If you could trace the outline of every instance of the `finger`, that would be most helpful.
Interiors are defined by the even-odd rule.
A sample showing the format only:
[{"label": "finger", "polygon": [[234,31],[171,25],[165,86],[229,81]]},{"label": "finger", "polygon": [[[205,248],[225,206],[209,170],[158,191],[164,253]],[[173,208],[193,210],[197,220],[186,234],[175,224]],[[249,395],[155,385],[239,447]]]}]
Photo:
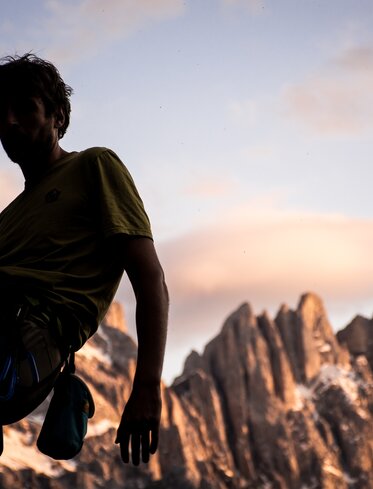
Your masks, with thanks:
[{"label": "finger", "polygon": [[148,463],[149,459],[149,441],[150,437],[149,430],[144,430],[143,434],[142,432],[141,442],[142,460],[144,463]]},{"label": "finger", "polygon": [[129,444],[130,436],[128,432],[124,432],[122,436],[121,437],[117,436],[117,438],[116,443],[120,442],[121,457],[124,463],[129,463]]},{"label": "finger", "polygon": [[132,462],[135,466],[139,465],[140,461],[140,433],[136,432],[132,433],[131,440],[131,450]]},{"label": "finger", "polygon": [[157,427],[152,429],[151,432],[151,442],[149,450],[151,454],[154,454],[156,451],[158,447],[159,431],[158,425]]}]

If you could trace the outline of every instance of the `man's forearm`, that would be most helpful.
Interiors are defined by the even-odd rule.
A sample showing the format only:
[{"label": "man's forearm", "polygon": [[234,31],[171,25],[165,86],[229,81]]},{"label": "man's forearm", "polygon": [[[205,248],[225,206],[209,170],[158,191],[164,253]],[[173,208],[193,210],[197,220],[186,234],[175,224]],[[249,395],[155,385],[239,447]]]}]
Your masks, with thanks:
[{"label": "man's forearm", "polygon": [[138,341],[138,354],[136,371],[134,383],[141,382],[142,384],[153,383],[159,383],[161,379],[167,332],[167,327],[169,300],[167,288],[162,271],[157,278],[136,291],[136,322]]}]

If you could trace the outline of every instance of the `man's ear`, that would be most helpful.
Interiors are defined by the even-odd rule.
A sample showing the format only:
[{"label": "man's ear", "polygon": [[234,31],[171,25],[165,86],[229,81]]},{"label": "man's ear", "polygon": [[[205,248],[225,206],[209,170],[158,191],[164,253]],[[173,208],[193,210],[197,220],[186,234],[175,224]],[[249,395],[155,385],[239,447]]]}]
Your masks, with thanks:
[{"label": "man's ear", "polygon": [[58,128],[62,127],[65,121],[65,116],[61,108],[57,110],[55,114],[55,128]]}]

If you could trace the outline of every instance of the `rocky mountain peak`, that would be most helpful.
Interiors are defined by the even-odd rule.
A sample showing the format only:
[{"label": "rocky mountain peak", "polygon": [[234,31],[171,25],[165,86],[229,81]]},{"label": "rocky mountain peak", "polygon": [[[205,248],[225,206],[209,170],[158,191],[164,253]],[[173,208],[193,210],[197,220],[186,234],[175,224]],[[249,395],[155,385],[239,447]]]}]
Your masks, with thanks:
[{"label": "rocky mountain peak", "polygon": [[188,356],[185,362],[184,367],[184,373],[186,374],[191,373],[196,370],[199,369],[203,368],[203,359],[197,351],[193,350],[192,351]]},{"label": "rocky mountain peak", "polygon": [[289,312],[290,308],[289,307],[286,303],[282,303],[279,309],[278,314],[279,315],[285,315]]},{"label": "rocky mountain peak", "polygon": [[222,333],[225,329],[236,328],[246,328],[254,320],[255,322],[255,317],[252,308],[250,304],[246,302],[244,302],[233,312],[227,317],[223,324]]},{"label": "rocky mountain peak", "polygon": [[291,366],[294,376],[297,382],[302,382],[309,381],[319,373],[321,366],[325,363],[335,364],[344,361],[344,355],[335,337],[321,298],[314,293],[309,292],[301,296],[297,309],[293,311],[286,307],[282,307],[277,315],[275,321],[283,341]]},{"label": "rocky mountain peak", "polygon": [[307,307],[321,311],[323,313],[325,313],[324,305],[322,300],[320,296],[314,292],[310,291],[307,291],[300,296],[300,299],[298,304],[298,308]]},{"label": "rocky mountain peak", "polygon": [[128,333],[128,330],[125,317],[124,309],[121,303],[114,301],[111,305],[104,318],[102,324],[108,327],[117,329],[123,333]]},{"label": "rocky mountain peak", "polygon": [[338,340],[341,344],[345,345],[354,357],[361,355],[364,355],[367,359],[373,371],[373,319],[368,319],[358,314],[345,328],[337,333]]}]

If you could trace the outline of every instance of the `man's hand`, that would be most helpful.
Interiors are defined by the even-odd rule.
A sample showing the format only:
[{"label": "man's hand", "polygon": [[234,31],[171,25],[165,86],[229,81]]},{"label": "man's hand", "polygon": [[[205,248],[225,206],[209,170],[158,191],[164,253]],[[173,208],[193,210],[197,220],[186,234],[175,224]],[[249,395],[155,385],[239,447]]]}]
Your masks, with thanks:
[{"label": "man's hand", "polygon": [[157,450],[158,444],[159,429],[161,412],[161,396],[159,383],[152,385],[146,385],[135,382],[131,395],[125,407],[117,433],[115,442],[120,444],[122,462],[129,463],[131,454],[132,462],[136,467],[140,462],[140,452],[142,461],[146,464],[149,460],[150,454],[154,454]]},{"label": "man's hand", "polygon": [[150,454],[155,454],[157,449],[161,411],[161,375],[166,341],[168,310],[168,293],[163,271],[158,259],[152,239],[147,238],[123,238],[112,242],[112,252],[118,257],[131,282],[136,298],[136,325],[138,341],[137,363],[132,392],[124,410],[117,434],[116,443],[120,444],[122,460],[127,464],[130,460],[130,453],[134,465],[140,465],[140,455],[143,462],[148,463]]}]

